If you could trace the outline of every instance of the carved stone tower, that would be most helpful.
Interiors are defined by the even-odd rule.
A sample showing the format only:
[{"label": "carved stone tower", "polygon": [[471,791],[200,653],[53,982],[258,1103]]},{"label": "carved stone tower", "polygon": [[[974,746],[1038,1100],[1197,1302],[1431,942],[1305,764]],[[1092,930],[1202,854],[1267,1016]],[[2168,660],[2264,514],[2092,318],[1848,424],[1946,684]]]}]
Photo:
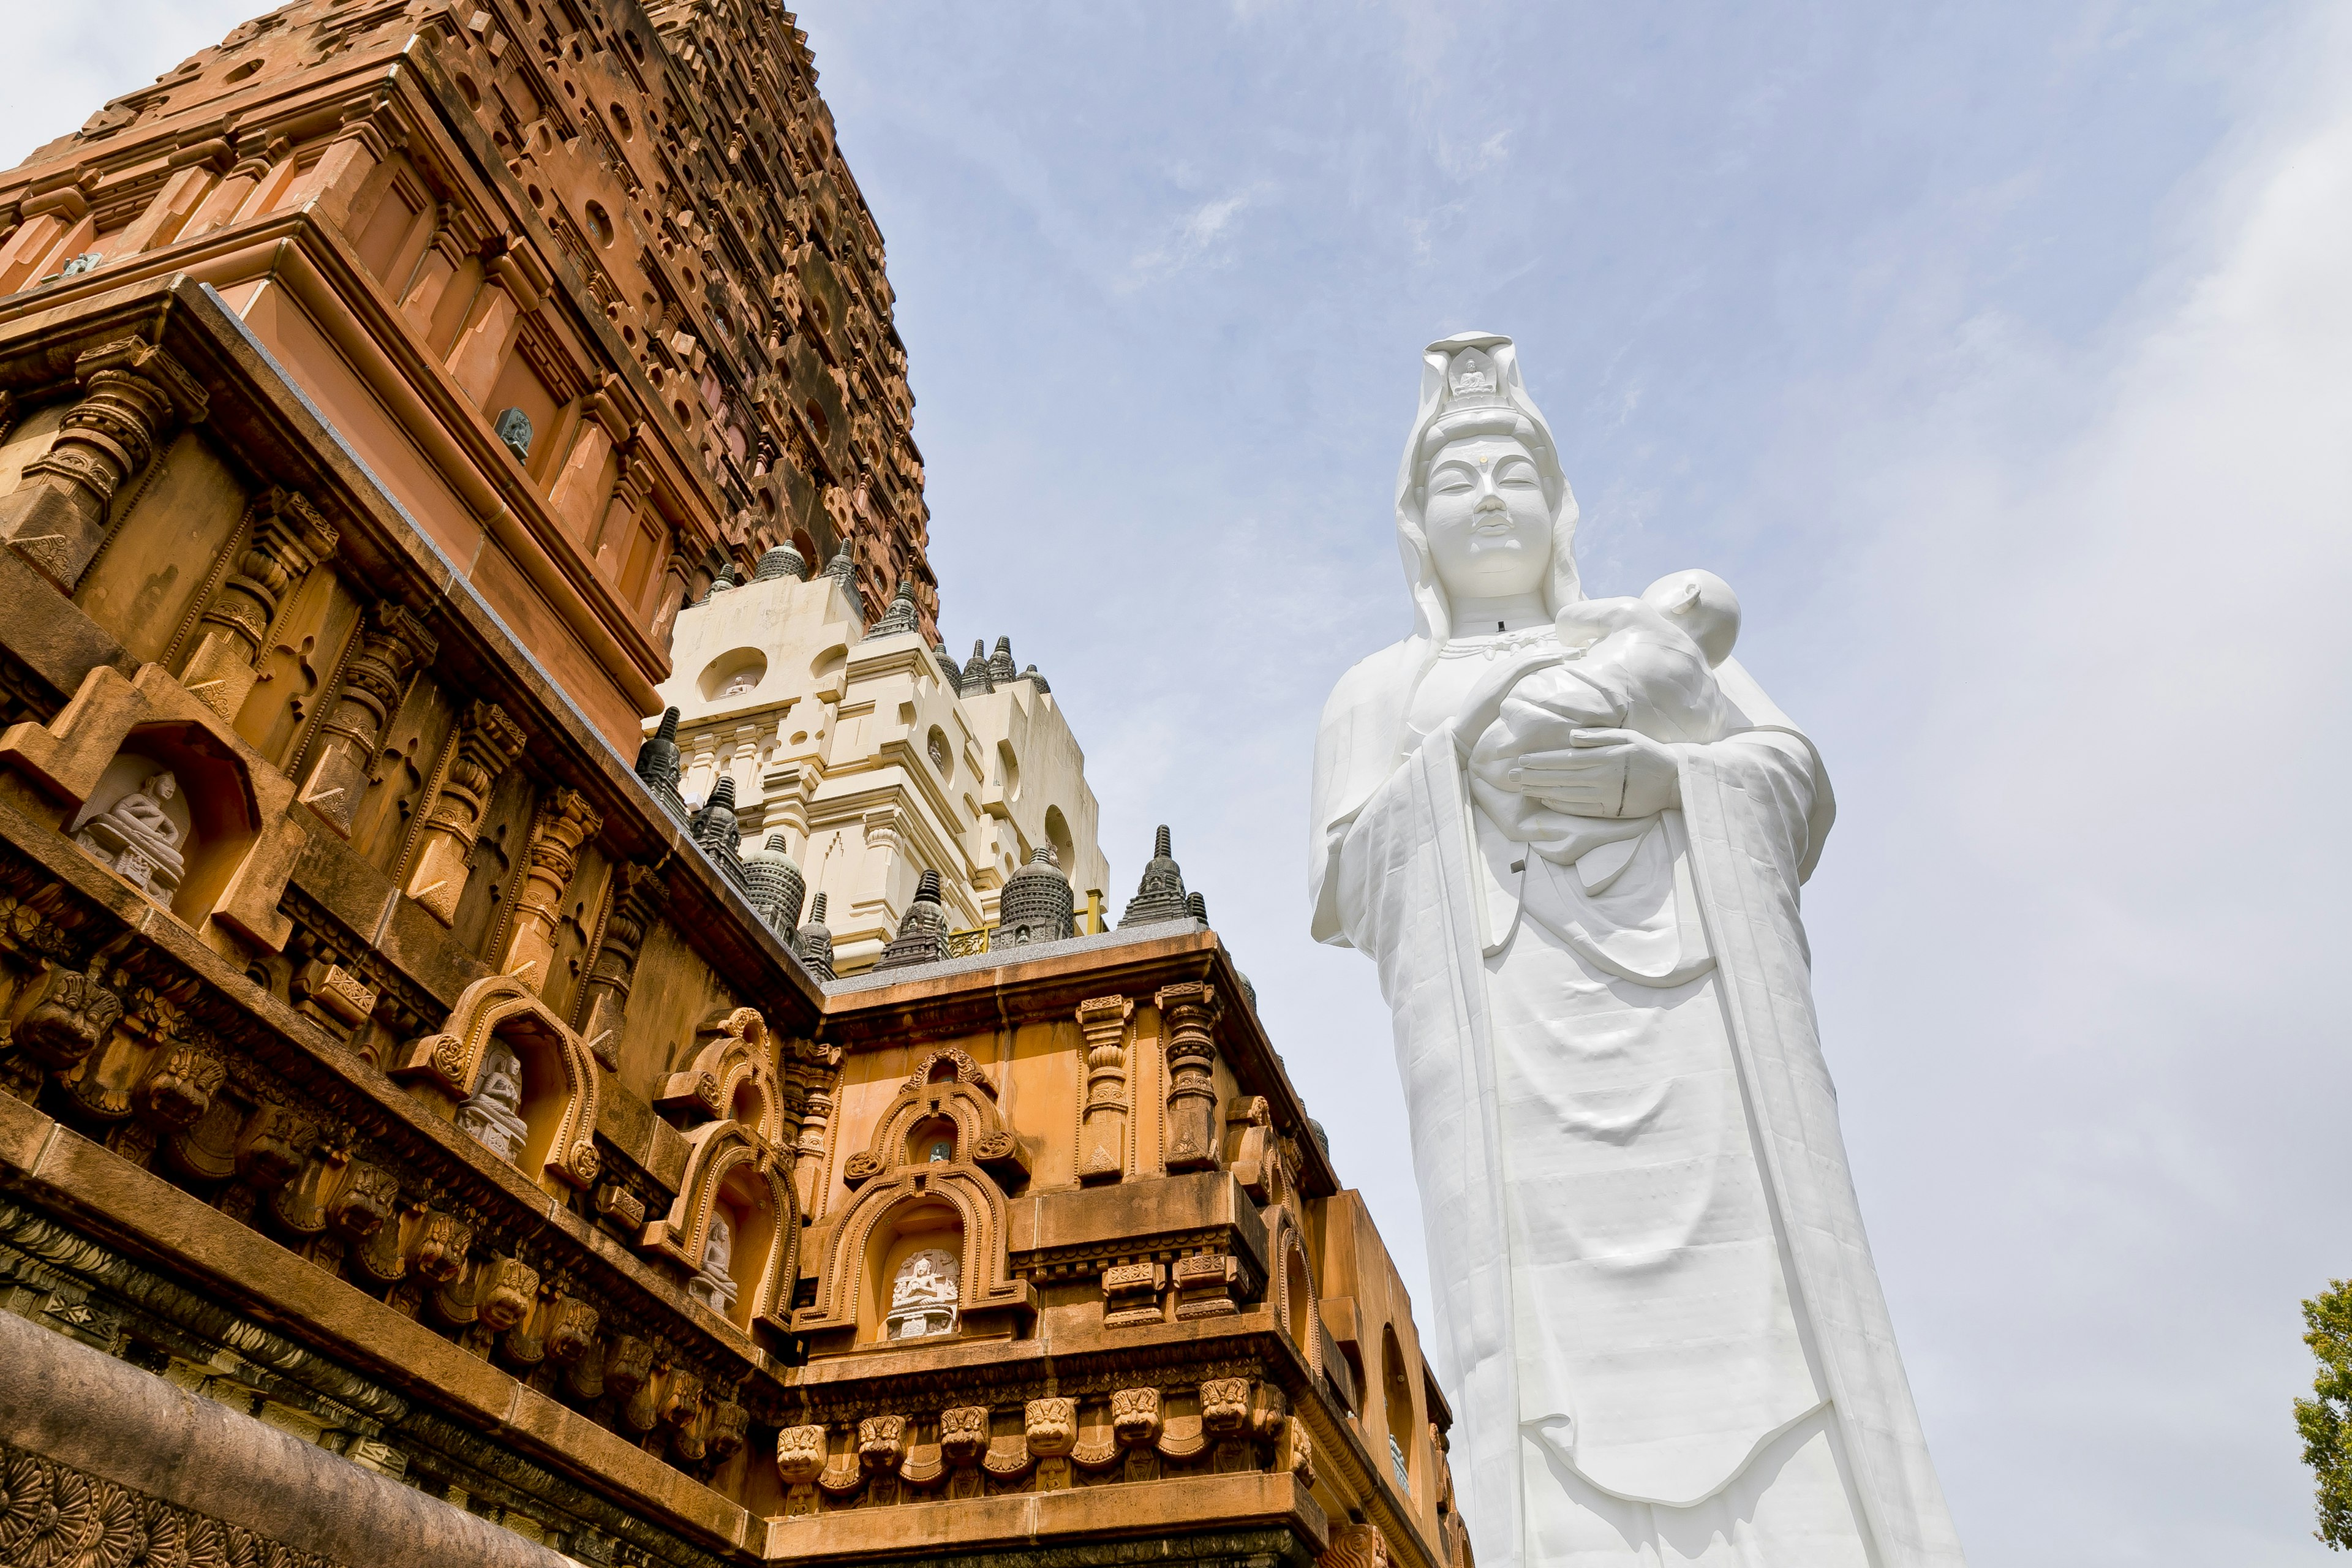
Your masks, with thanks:
[{"label": "carved stone tower", "polygon": [[[1443,1454],[1446,1414],[1378,1232],[1336,1173],[1217,934],[1187,915],[1175,864],[1156,865],[1125,931],[1104,930],[1093,795],[1049,689],[1001,640],[968,679],[941,655],[911,409],[878,233],[836,148],[803,34],[766,0],[300,0],[249,23],[0,176],[0,1558],[36,1563],[281,1563],[306,1568],[743,1568],[803,1561],[1023,1563],[1463,1565]],[[800,668],[761,688],[731,636],[729,605],[814,606]]]}]

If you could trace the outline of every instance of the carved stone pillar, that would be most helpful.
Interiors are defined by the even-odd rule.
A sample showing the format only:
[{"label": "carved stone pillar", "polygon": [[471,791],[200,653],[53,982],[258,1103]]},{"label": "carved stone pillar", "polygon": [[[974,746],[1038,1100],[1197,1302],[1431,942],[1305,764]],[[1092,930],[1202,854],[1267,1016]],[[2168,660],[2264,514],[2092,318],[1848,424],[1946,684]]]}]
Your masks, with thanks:
[{"label": "carved stone pillar", "polygon": [[181,673],[182,685],[224,719],[233,723],[256,682],[257,665],[272,620],[284,599],[314,566],[331,556],[338,535],[299,495],[272,487],[256,498],[248,541],[204,613],[193,648]]},{"label": "carved stone pillar", "polygon": [[580,1031],[598,1061],[609,1070],[617,1068],[621,1029],[643,939],[667,893],[665,885],[646,867],[625,862],[614,867],[602,937],[587,972],[578,1015]]},{"label": "carved stone pillar", "polygon": [[397,706],[413,668],[432,662],[438,643],[404,606],[388,600],[369,609],[359,634],[360,647],[346,663],[335,707],[322,724],[320,753],[299,796],[340,835],[347,837],[372,778],[376,748]]},{"label": "carved stone pillar", "polygon": [[450,283],[458,269],[474,253],[481,240],[479,226],[468,213],[446,203],[439,209],[437,228],[401,298],[401,310],[420,340],[430,341],[433,322]]},{"label": "carved stone pillar", "polygon": [[125,257],[163,247],[173,242],[187,226],[233,153],[226,141],[215,138],[175,150],[167,160],[175,172],[141,214],[110,247],[115,256]]},{"label": "carved stone pillar", "polygon": [[1087,1043],[1087,1080],[1079,1131],[1078,1176],[1083,1183],[1115,1182],[1125,1174],[1128,1124],[1125,1031],[1135,1006],[1132,1001],[1121,995],[1086,1000],[1076,1010],[1077,1022]]},{"label": "carved stone pillar", "polygon": [[615,445],[627,439],[628,426],[618,407],[603,391],[587,395],[570,450],[550,489],[549,503],[584,548],[593,549],[613,491],[605,477]]},{"label": "carved stone pillar", "polygon": [[1215,1168],[1217,1158],[1214,1026],[1222,1011],[1222,1002],[1212,986],[1203,982],[1185,982],[1161,988],[1154,997],[1162,1017],[1170,1080],[1167,1102],[1167,1169],[1171,1172]]},{"label": "carved stone pillar", "polygon": [[793,1183],[803,1215],[813,1215],[819,1195],[814,1188],[822,1169],[825,1137],[834,1107],[830,1090],[831,1078],[827,1073],[821,1087],[810,1086],[803,1094],[800,1123],[793,1143]]},{"label": "carved stone pillar", "polygon": [[184,237],[194,237],[223,228],[233,224],[275,163],[272,152],[267,150],[241,157],[201,204],[183,230]]},{"label": "carved stone pillar", "polygon": [[447,368],[461,390],[477,406],[486,404],[520,331],[522,318],[539,307],[539,297],[510,256],[502,252],[487,262],[490,274],[467,312],[467,319],[448,356]]},{"label": "carved stone pillar", "polygon": [[323,219],[348,232],[352,214],[376,173],[404,141],[392,116],[376,104],[356,106],[348,116],[344,125],[307,177],[313,210]]},{"label": "carved stone pillar", "polygon": [[583,795],[561,785],[542,804],[532,827],[521,892],[516,905],[501,969],[538,989],[543,987],[552,958],[562,901],[572,880],[580,847],[601,831],[602,818]]},{"label": "carved stone pillar", "polygon": [[25,467],[17,489],[0,500],[0,539],[69,595],[108,534],[110,505],[121,485],[144,468],[173,418],[202,419],[208,398],[203,387],[163,351],[135,339],[124,339],[79,355],[74,366],[85,395],[66,416],[52,448]]},{"label": "carved stone pillar", "polygon": [[6,241],[0,243],[0,294],[13,293],[34,282],[48,267],[52,258],[61,258],[78,253],[96,233],[96,221],[91,213],[89,193],[68,176],[62,184],[54,177],[36,182],[19,205],[19,225]]},{"label": "carved stone pillar", "polygon": [[451,924],[470,872],[469,861],[496,776],[520,753],[524,739],[520,729],[495,704],[478,700],[461,720],[455,749],[431,806],[423,816],[419,846],[405,890],[445,925]]},{"label": "carved stone pillar", "polygon": [[648,629],[649,639],[666,657],[669,651],[672,633],[677,616],[688,594],[690,563],[685,555],[674,551],[666,563],[660,596]]}]

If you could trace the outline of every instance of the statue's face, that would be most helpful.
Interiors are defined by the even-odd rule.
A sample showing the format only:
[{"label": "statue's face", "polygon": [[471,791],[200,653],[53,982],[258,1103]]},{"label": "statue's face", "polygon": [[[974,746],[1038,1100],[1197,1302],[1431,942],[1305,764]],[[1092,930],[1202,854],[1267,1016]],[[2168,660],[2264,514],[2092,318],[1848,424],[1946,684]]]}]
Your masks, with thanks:
[{"label": "statue's face", "polygon": [[1549,572],[1553,525],[1537,464],[1520,441],[1508,436],[1480,436],[1452,442],[1441,449],[1429,467],[1423,487],[1423,527],[1436,569],[1450,596],[1496,597],[1538,590]]}]

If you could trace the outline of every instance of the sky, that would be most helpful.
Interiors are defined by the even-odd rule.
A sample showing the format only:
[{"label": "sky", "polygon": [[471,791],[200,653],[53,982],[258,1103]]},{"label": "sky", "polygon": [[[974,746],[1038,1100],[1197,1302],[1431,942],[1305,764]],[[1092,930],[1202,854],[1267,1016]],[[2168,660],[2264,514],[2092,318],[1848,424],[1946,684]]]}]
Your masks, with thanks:
[{"label": "sky", "polygon": [[[2352,5],[1979,0],[1973,5],[1005,4],[811,0],[802,14],[847,157],[889,244],[950,646],[1004,635],[1045,673],[1084,746],[1121,900],[1163,821],[1349,1182],[1362,1189],[1417,1300],[1429,1296],[1388,1020],[1367,961],[1307,937],[1305,803],[1316,714],[1340,671],[1409,627],[1390,495],[1426,341],[1466,328],[1510,332],[1583,506],[1578,554],[1590,592],[1626,592],[1690,564],[1721,573],[1746,606],[1740,657],[1827,757],[1841,815],[1804,900],[1823,1031],[1858,1189],[1931,1447],[1972,1562],[2030,1568],[2321,1563],[2290,1405],[2310,1384],[2297,1302],[2352,1269],[2339,1108],[2352,1100],[2341,985],[2352,535]],[[241,20],[250,0],[96,0],[24,10],[0,98],[0,153],[15,158]]]}]

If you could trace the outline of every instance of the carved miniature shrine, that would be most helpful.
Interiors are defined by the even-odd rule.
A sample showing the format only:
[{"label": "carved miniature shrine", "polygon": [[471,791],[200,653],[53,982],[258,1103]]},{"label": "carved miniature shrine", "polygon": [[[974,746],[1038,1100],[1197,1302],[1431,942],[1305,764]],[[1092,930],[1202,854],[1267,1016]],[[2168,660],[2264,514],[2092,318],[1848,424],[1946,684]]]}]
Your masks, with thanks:
[{"label": "carved miniature shrine", "polygon": [[[841,157],[793,18],[751,0],[296,0],[111,104],[0,179],[0,1323],[13,1381],[0,1409],[0,1561],[66,1564],[735,1564],[858,1562],[1466,1564],[1444,1458],[1447,1415],[1380,1237],[1339,1177],[1165,837],[1123,921],[1110,926],[1082,759],[1037,672],[940,650],[919,461],[879,235]],[[697,627],[764,580],[840,634],[842,675],[778,697]],[[851,724],[886,685],[924,727]],[[888,764],[894,805],[856,806],[847,779]]]}]

